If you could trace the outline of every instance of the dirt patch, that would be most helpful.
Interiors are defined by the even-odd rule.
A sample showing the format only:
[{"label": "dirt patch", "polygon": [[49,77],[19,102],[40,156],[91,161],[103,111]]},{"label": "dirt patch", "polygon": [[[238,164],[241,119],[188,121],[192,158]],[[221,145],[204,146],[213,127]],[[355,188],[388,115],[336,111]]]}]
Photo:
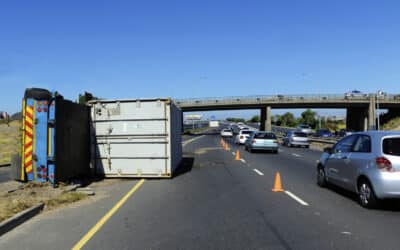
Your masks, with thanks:
[{"label": "dirt patch", "polygon": [[66,192],[67,186],[61,186],[58,188],[53,188],[49,183],[43,184],[33,183],[21,184],[17,182],[9,182],[0,184],[1,195],[0,193],[0,222],[16,214],[41,202],[45,203],[45,210],[51,210],[55,208],[81,200],[85,199],[88,195],[77,192]]}]

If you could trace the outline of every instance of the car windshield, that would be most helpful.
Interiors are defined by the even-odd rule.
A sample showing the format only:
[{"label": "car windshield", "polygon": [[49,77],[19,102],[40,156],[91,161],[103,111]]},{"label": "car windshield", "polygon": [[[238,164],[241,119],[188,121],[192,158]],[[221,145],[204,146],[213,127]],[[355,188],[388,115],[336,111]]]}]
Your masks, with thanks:
[{"label": "car windshield", "polygon": [[276,139],[276,138],[275,134],[271,133],[256,133],[254,137],[256,139]]},{"label": "car windshield", "polygon": [[400,137],[395,137],[397,138],[387,138],[383,140],[383,142],[382,146],[384,154],[399,156],[400,156]]},{"label": "car windshield", "polygon": [[230,132],[232,131],[228,129],[224,129],[223,132]]},{"label": "car windshield", "polygon": [[297,137],[306,137],[308,136],[304,133],[300,132],[295,132],[293,135]]},{"label": "car windshield", "polygon": [[243,131],[240,133],[245,134],[250,134],[253,132],[249,130],[244,130],[246,131]]},{"label": "car windshield", "polygon": [[301,125],[300,128],[303,128],[308,129],[310,127],[307,125]]}]

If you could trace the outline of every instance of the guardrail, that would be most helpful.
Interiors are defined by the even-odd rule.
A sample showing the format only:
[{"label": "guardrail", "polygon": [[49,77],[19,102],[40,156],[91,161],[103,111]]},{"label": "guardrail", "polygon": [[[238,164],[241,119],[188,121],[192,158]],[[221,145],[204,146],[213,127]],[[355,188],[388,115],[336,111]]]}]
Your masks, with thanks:
[{"label": "guardrail", "polygon": [[[336,143],[340,138],[323,139],[316,137],[308,137],[310,142],[315,142],[319,143],[330,144],[332,145]],[[294,128],[288,127],[272,126],[272,129],[276,134],[278,131],[279,135],[279,136],[283,137],[283,133],[287,133],[288,131],[292,131],[296,129]]]}]

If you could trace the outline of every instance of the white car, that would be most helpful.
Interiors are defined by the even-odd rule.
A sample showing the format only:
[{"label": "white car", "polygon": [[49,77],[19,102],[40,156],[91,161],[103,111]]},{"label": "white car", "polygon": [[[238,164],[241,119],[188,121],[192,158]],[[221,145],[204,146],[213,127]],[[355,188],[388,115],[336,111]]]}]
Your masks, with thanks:
[{"label": "white car", "polygon": [[221,137],[233,137],[233,133],[232,130],[228,129],[222,129],[220,135],[221,133]]},{"label": "white car", "polygon": [[247,139],[253,131],[251,130],[240,130],[238,134],[235,138],[234,142],[237,144],[245,144],[245,143]]}]

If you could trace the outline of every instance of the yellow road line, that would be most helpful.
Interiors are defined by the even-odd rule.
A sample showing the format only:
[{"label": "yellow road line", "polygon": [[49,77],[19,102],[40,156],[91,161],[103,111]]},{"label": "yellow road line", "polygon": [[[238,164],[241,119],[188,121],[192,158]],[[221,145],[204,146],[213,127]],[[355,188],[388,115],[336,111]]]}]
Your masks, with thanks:
[{"label": "yellow road line", "polygon": [[72,250],[78,250],[82,248],[94,235],[112,216],[128,199],[132,194],[138,190],[140,186],[144,183],[145,179],[141,179],[121,200],[106,214],[96,223],[96,225],[91,228],[77,244],[72,247]]}]

